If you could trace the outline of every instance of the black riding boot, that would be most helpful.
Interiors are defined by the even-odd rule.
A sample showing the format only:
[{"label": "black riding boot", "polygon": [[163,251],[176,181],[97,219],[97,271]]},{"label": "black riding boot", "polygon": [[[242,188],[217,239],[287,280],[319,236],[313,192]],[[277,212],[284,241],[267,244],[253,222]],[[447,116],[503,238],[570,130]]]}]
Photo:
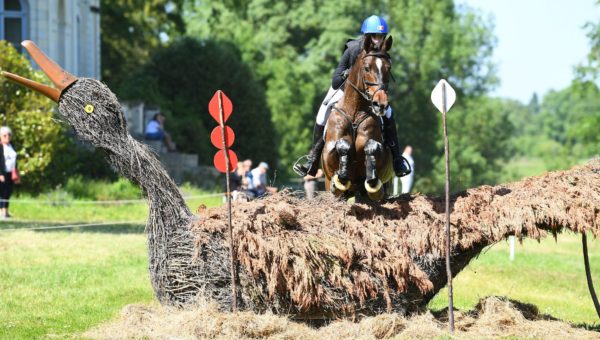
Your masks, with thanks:
[{"label": "black riding boot", "polygon": [[315,123],[313,135],[313,145],[307,157],[308,158],[306,163],[302,165],[296,163],[293,168],[296,173],[303,177],[307,175],[315,176],[317,172],[319,164],[319,160],[325,143],[323,137],[324,129],[325,127]]},{"label": "black riding boot", "polygon": [[393,160],[393,168],[396,176],[401,177],[407,175],[412,171],[407,167],[407,163],[401,154],[400,149],[398,142],[397,132],[395,123],[392,118],[388,118],[384,116],[382,117],[383,123],[384,141],[386,145],[390,148],[392,154]]}]

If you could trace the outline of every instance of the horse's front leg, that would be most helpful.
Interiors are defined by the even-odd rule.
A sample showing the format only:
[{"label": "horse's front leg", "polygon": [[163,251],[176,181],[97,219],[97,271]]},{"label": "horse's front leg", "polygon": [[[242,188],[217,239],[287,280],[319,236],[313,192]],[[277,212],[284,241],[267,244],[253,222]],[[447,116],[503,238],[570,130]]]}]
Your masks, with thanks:
[{"label": "horse's front leg", "polygon": [[365,145],[364,149],[366,160],[366,179],[364,184],[366,189],[367,193],[371,199],[376,199],[378,200],[383,198],[382,181],[377,177],[376,168],[376,156],[382,154],[383,148],[382,144],[370,138]]},{"label": "horse's front leg", "polygon": [[348,190],[351,186],[351,182],[349,179],[349,155],[351,144],[347,140],[343,139],[338,139],[335,145],[335,149],[339,156],[339,167],[332,179],[333,186],[338,190],[343,192]]}]

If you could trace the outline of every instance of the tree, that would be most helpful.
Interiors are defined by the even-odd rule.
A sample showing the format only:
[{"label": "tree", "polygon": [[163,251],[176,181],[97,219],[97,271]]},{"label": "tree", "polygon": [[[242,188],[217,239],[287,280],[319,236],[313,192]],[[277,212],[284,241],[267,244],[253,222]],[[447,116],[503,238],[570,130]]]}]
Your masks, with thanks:
[{"label": "tree", "polygon": [[227,123],[235,131],[236,139],[233,149],[243,158],[272,162],[276,162],[276,149],[270,131],[274,131],[262,86],[253,79],[253,75],[249,68],[241,62],[240,51],[230,43],[218,43],[208,40],[203,41],[191,38],[182,38],[166,48],[156,51],[149,62],[130,79],[122,98],[139,99],[158,104],[167,116],[167,127],[181,151],[199,154],[201,164],[211,164],[215,151],[209,140],[208,135],[217,124],[207,112],[208,103],[217,89],[222,89],[234,104],[233,115]]},{"label": "tree", "polygon": [[276,131],[280,162],[283,171],[288,173],[294,160],[307,152],[316,111],[330,83],[331,74],[340,56],[346,39],[357,36],[362,20],[373,13],[382,13],[388,22],[395,40],[392,50],[396,83],[392,85],[392,104],[400,130],[402,144],[410,143],[415,146],[415,157],[421,173],[426,176],[431,173],[435,155],[439,154],[436,144],[440,120],[429,100],[429,92],[441,77],[447,77],[458,91],[462,102],[485,92],[494,82],[493,68],[489,60],[494,43],[490,26],[471,10],[463,7],[456,8],[451,0],[439,1],[363,1],[319,2],[310,0],[278,2],[269,7],[266,0],[252,0],[244,2],[191,1],[186,9],[186,21],[189,33],[195,36],[215,38],[219,41],[230,41],[240,48],[243,58],[266,88],[267,99]]},{"label": "tree", "polygon": [[[451,157],[450,167],[452,191],[457,191],[484,184],[496,184],[503,170],[505,162],[513,156],[515,150],[511,139],[515,127],[511,121],[511,114],[520,108],[521,104],[515,101],[492,98],[482,96],[470,101],[466,104],[452,109],[448,114],[448,126]],[[434,156],[434,169],[431,176],[425,177],[420,177],[420,186],[424,192],[443,193],[445,177],[444,153]],[[437,149],[443,149],[443,139],[436,141]]]},{"label": "tree", "polygon": [[[53,179],[46,172],[49,165],[56,156],[61,143],[61,136],[60,126],[53,121],[54,104],[48,99],[9,81],[5,77],[0,77],[0,124],[8,126],[13,130],[13,143],[18,154],[18,166],[22,174],[23,186],[29,191],[37,191],[44,186],[52,183]],[[45,76],[42,72],[34,71],[25,57],[15,50],[11,44],[5,41],[0,41],[0,69],[46,84]]]},{"label": "tree", "polygon": [[550,169],[564,168],[598,154],[600,147],[600,138],[597,131],[600,124],[600,89],[592,82],[576,83],[560,91],[550,91],[544,97],[538,122],[544,136],[553,141],[555,146],[551,152],[545,152],[544,157]]},{"label": "tree", "polygon": [[151,52],[158,48],[168,45],[169,41],[185,32],[185,26],[182,19],[181,12],[184,0],[153,0],[149,1],[135,0],[101,0],[101,48],[102,76],[103,80],[114,92],[119,93],[123,84],[132,72],[149,60]]}]

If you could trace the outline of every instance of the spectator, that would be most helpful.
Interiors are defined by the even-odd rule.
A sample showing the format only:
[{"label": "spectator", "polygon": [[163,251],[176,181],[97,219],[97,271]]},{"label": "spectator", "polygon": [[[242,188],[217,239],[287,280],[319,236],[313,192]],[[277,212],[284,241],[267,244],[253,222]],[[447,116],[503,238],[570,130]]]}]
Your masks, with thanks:
[{"label": "spectator", "polygon": [[232,191],[238,191],[242,189],[243,184],[243,180],[245,177],[245,173],[244,169],[243,162],[238,162],[236,168],[234,172],[230,172],[230,187]]},{"label": "spectator", "polygon": [[407,145],[404,150],[402,156],[403,157],[407,160],[412,170],[411,173],[400,178],[402,186],[402,193],[409,193],[411,192],[414,181],[414,175],[415,171],[414,166],[414,161],[412,157],[412,147],[409,145]]},{"label": "spectator", "polygon": [[11,217],[9,213],[9,201],[13,188],[13,184],[19,182],[19,178],[17,164],[17,154],[11,143],[12,133],[11,128],[4,126],[0,128],[0,141],[2,145],[0,149],[0,168],[2,171],[0,174],[0,217],[5,219]]},{"label": "spectator", "polygon": [[317,190],[317,179],[323,177],[323,171],[319,168],[316,173],[315,176],[307,175],[304,178],[304,187],[307,200],[308,199],[313,199]]},{"label": "spectator", "polygon": [[266,162],[261,162],[258,167],[252,170],[249,175],[249,190],[253,193],[255,197],[259,197],[264,195],[268,193],[273,193],[277,192],[277,188],[268,186],[267,177],[267,172],[270,168]]},{"label": "spectator", "polygon": [[148,123],[146,127],[145,134],[145,140],[154,140],[163,141],[168,151],[172,152],[175,151],[175,146],[173,142],[169,133],[164,130],[164,125],[165,117],[158,111]]},{"label": "spectator", "polygon": [[251,159],[247,159],[243,161],[244,169],[247,175],[248,174],[249,174],[252,168],[253,163]]},{"label": "spectator", "polygon": [[237,165],[236,170],[230,174],[230,185],[232,192],[232,200],[242,200],[246,201],[253,198],[253,194],[248,191],[248,180],[246,166],[243,162],[238,162]]}]

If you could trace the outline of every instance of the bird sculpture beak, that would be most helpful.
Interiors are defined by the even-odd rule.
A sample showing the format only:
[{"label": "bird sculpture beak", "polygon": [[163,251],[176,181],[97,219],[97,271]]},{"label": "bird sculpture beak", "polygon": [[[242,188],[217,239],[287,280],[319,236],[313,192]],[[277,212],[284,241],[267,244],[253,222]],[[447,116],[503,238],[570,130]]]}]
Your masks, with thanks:
[{"label": "bird sculpture beak", "polygon": [[29,40],[25,40],[20,44],[26,49],[42,70],[55,85],[57,88],[53,88],[26,78],[2,70],[1,75],[14,82],[27,87],[45,96],[58,103],[59,100],[62,93],[67,87],[79,79],[63,69],[57,64],[43,53],[35,43]]}]

